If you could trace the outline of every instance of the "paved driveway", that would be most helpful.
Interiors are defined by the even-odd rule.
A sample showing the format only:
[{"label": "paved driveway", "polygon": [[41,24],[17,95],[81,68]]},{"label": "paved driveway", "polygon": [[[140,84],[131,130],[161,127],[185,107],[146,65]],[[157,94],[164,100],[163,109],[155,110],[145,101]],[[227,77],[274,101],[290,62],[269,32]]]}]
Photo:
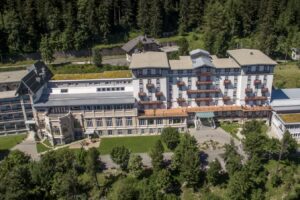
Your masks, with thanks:
[{"label": "paved driveway", "polygon": [[241,142],[231,136],[231,135],[220,128],[214,129],[207,127],[203,128],[199,130],[193,129],[190,130],[190,134],[194,136],[198,142],[199,146],[203,148],[203,152],[201,155],[201,159],[204,164],[207,164],[207,162],[210,162],[216,159],[218,159],[223,167],[225,166],[224,159],[223,161],[222,155],[224,152],[224,148],[222,147],[226,144],[229,144],[231,139],[233,139],[235,143],[235,144],[238,148],[238,152],[242,155],[244,156],[245,155],[241,147]]},{"label": "paved driveway", "polygon": [[25,153],[26,154],[30,155],[33,160],[39,160],[40,157],[37,151],[35,138],[34,137],[35,132],[30,131],[26,139],[19,144],[12,148],[12,150],[16,150],[17,149]]}]

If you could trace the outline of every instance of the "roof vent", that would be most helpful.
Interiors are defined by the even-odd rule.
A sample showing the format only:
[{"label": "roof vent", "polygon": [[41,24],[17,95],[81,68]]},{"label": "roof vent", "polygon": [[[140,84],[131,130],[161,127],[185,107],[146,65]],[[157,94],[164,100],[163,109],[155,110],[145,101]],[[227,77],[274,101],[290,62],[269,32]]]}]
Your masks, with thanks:
[{"label": "roof vent", "polygon": [[251,55],[255,54],[251,51],[250,54]]}]

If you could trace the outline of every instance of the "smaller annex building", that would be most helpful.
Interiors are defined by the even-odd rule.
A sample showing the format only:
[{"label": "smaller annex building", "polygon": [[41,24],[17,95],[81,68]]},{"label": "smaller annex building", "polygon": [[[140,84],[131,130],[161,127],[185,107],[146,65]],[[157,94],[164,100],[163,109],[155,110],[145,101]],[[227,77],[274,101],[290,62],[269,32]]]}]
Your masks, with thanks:
[{"label": "smaller annex building", "polygon": [[294,88],[292,89],[281,89],[273,90],[272,95],[272,99],[271,104],[273,111],[273,113],[271,123],[271,128],[274,134],[275,133],[281,139],[285,131],[289,131],[293,138],[295,138],[299,143],[300,141],[300,88]]}]

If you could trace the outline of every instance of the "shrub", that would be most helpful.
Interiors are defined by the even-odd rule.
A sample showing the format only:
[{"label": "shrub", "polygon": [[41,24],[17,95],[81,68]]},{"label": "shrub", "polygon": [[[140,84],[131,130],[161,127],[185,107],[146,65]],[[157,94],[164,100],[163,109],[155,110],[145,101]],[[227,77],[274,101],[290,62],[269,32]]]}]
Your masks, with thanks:
[{"label": "shrub", "polygon": [[127,169],[128,163],[130,156],[130,152],[126,147],[122,146],[120,147],[115,147],[112,149],[111,156],[112,159],[116,164],[120,165],[121,169],[123,170]]},{"label": "shrub", "polygon": [[101,49],[97,48],[93,48],[92,53],[93,59],[93,63],[98,67],[100,67],[102,64],[102,58]]},{"label": "shrub", "polygon": [[177,146],[179,144],[180,140],[179,131],[178,133],[177,129],[170,127],[168,127],[163,129],[161,137],[163,142],[165,143],[170,150],[174,150]]}]

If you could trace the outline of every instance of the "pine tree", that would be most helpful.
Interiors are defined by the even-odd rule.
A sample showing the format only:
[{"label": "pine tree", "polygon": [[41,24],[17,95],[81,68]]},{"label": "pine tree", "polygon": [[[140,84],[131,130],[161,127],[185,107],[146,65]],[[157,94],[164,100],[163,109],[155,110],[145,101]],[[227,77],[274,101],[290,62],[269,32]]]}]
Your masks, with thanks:
[{"label": "pine tree", "polygon": [[155,144],[150,151],[149,155],[150,155],[152,162],[153,170],[156,171],[160,171],[158,170],[162,169],[163,161],[163,155],[164,149],[162,144],[160,140],[158,140]]},{"label": "pine tree", "polygon": [[150,33],[153,37],[157,37],[161,35],[162,31],[162,23],[163,25],[162,18],[162,13],[160,0],[153,0],[151,4],[150,13],[151,18],[150,19]]},{"label": "pine tree", "polygon": [[185,34],[188,30],[189,18],[188,20],[189,10],[189,0],[180,0],[180,4],[179,17],[179,31],[178,31],[180,35],[181,35]]},{"label": "pine tree", "polygon": [[202,22],[203,11],[204,7],[204,2],[201,0],[189,0],[189,5],[188,20],[188,24],[190,28],[195,28],[199,27]]},{"label": "pine tree", "polygon": [[147,0],[139,0],[138,5],[138,9],[137,22],[140,29],[145,33],[149,33],[150,19],[150,15],[149,11],[148,2]]}]

